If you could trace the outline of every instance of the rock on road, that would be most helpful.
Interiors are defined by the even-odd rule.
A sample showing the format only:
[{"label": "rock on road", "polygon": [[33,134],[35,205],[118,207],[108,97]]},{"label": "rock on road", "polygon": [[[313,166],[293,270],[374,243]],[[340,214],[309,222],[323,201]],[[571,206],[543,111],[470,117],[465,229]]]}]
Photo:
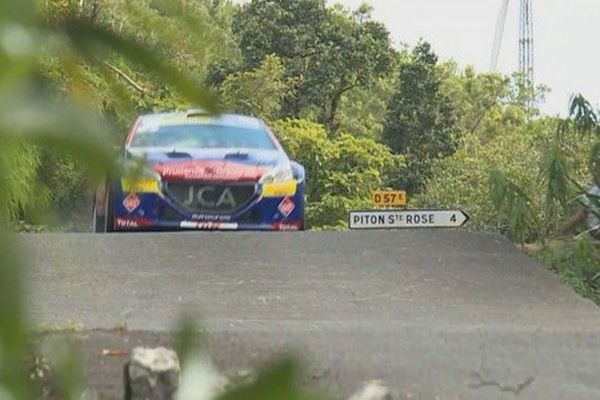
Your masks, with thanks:
[{"label": "rock on road", "polygon": [[259,355],[290,346],[303,353],[315,378],[337,395],[346,396],[363,380],[384,379],[400,398],[437,399],[515,399],[600,398],[600,313],[597,307],[560,283],[556,276],[521,253],[508,240],[496,235],[459,231],[438,230],[264,234],[249,233],[87,234],[44,234],[19,236],[33,264],[29,275],[32,317],[36,324],[65,327],[77,322],[87,329],[110,329],[125,322],[129,330],[164,332],[172,329],[180,311],[192,308],[199,311],[214,343],[213,354],[225,366],[245,365]]}]

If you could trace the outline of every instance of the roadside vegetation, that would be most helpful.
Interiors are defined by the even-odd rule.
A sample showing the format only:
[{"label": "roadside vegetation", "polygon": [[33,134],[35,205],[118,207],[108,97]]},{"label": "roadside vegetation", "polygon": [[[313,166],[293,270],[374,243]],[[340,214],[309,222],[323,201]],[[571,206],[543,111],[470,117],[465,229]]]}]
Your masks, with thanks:
[{"label": "roadside vegetation", "polygon": [[[582,294],[600,303],[600,256],[597,244],[586,235],[560,236],[560,225],[576,208],[576,200],[592,182],[588,167],[589,151],[600,139],[597,111],[581,96],[573,96],[568,117],[542,115],[537,108],[548,88],[530,88],[521,77],[481,72],[439,60],[433,48],[424,40],[414,47],[394,47],[384,26],[370,18],[371,8],[365,4],[354,11],[338,6],[326,6],[324,0],[267,1],[256,0],[240,5],[224,0],[7,0],[0,2],[0,168],[0,227],[13,230],[68,229],[88,229],[93,184],[112,167],[113,146],[121,144],[128,126],[139,113],[193,106],[256,115],[267,120],[293,157],[305,165],[308,173],[307,201],[309,226],[314,229],[344,229],[349,210],[368,206],[371,190],[389,187],[407,190],[411,207],[460,207],[471,216],[470,228],[503,233],[535,255]],[[0,381],[15,398],[26,398],[29,389],[24,368],[18,368],[28,346],[22,273],[11,237],[0,232]]]},{"label": "roadside vegetation", "polygon": [[[350,209],[367,207],[372,189],[389,187],[407,190],[411,206],[463,208],[471,217],[470,228],[504,233],[519,243],[545,242],[557,236],[558,228],[571,211],[573,199],[591,183],[586,166],[589,149],[598,139],[598,119],[595,111],[585,99],[575,95],[567,118],[541,114],[536,107],[543,99],[546,87],[531,88],[521,77],[477,72],[473,68],[459,69],[453,62],[440,62],[431,46],[423,40],[413,48],[395,48],[384,25],[370,18],[372,8],[365,4],[354,11],[340,6],[327,7],[323,0],[273,1],[255,0],[243,5],[211,0],[146,1],[105,0],[97,1],[47,0],[40,2],[37,17],[45,26],[57,27],[71,20],[80,24],[68,33],[73,49],[49,41],[35,62],[36,79],[54,99],[68,100],[112,127],[102,144],[108,148],[120,145],[130,124],[139,113],[189,107],[190,101],[167,80],[157,78],[156,72],[169,72],[156,62],[146,69],[135,60],[76,33],[82,27],[100,29],[114,36],[131,38],[160,59],[206,87],[206,97],[216,99],[219,110],[256,115],[268,121],[293,157],[305,165],[309,176],[307,192],[308,225],[313,229],[344,229]],[[8,167],[6,200],[1,206],[16,230],[66,229],[89,230],[93,180],[79,157],[20,139],[2,147],[2,160]]]},{"label": "roadside vegetation", "polygon": [[[105,2],[8,0],[0,2],[0,168],[5,173],[0,182],[0,398],[20,400],[39,399],[96,399],[95,393],[87,388],[82,366],[69,343],[61,339],[54,340],[41,350],[37,345],[44,333],[31,328],[27,310],[26,281],[26,264],[10,230],[19,227],[37,230],[30,222],[43,217],[46,211],[74,205],[86,185],[114,169],[111,143],[118,138],[119,113],[111,114],[99,106],[105,103],[94,96],[96,86],[114,79],[101,69],[107,67],[131,84],[119,65],[114,68],[106,63],[126,63],[144,72],[146,89],[156,83],[165,95],[159,98],[169,104],[171,98],[215,112],[218,106],[213,95],[189,71],[165,60],[166,55],[130,32],[120,31],[129,19],[118,25],[95,23]],[[225,400],[277,398],[304,400],[322,398],[307,393],[298,385],[298,363],[287,358],[281,359],[259,373],[255,380],[217,391],[211,366],[207,365],[206,348],[192,319],[183,318],[176,335],[177,349],[183,370],[179,399],[219,398]],[[173,22],[201,24],[183,3],[157,2],[161,15],[169,15]],[[128,101],[127,96],[114,86],[110,101]],[[147,3],[122,1],[110,5],[131,6],[148,7]],[[61,185],[61,191],[54,192],[52,183]]]},{"label": "roadside vegetation", "polygon": [[[411,207],[460,207],[471,216],[470,228],[503,233],[518,243],[537,243],[537,249],[558,238],[560,224],[573,210],[573,201],[592,181],[586,166],[589,150],[598,139],[598,117],[592,106],[581,96],[574,96],[567,117],[544,115],[537,108],[549,88],[531,88],[520,76],[478,72],[470,67],[462,69],[452,62],[440,62],[432,47],[423,40],[414,47],[393,47],[387,28],[371,18],[372,8],[365,4],[352,11],[341,6],[327,6],[323,0],[272,1],[254,0],[242,5],[217,0],[98,0],[41,0],[36,18],[46,26],[58,27],[75,20],[78,25],[66,33],[72,48],[49,41],[35,60],[36,83],[55,99],[68,100],[111,127],[102,145],[108,148],[121,144],[131,121],[140,113],[189,107],[189,86],[178,92],[171,79],[157,78],[170,70],[139,53],[149,67],[87,36],[77,36],[78,29],[99,29],[111,36],[131,38],[156,57],[205,87],[206,98],[213,98],[219,110],[256,115],[267,120],[293,157],[307,166],[307,222],[310,229],[345,229],[350,209],[369,207],[370,190],[390,187],[407,190]],[[16,230],[88,230],[94,175],[89,174],[80,154],[56,153],[53,148],[19,139],[3,146],[1,153],[7,176],[6,200],[0,206]],[[542,259],[571,281],[556,263],[565,263],[560,250],[544,250]],[[576,272],[590,297],[592,281]],[[598,257],[592,257],[588,269],[600,271]],[[84,129],[71,134],[84,138]]]}]

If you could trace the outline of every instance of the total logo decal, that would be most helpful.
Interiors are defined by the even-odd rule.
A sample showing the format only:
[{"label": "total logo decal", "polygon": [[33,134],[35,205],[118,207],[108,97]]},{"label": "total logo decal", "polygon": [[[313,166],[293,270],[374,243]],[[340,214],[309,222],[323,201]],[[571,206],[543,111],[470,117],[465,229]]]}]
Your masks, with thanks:
[{"label": "total logo decal", "polygon": [[140,198],[134,193],[130,193],[130,194],[126,196],[122,203],[125,209],[130,213],[134,211],[140,206],[141,202]]},{"label": "total logo decal", "polygon": [[117,218],[115,221],[116,226],[119,228],[129,229],[133,229],[145,227],[152,225],[152,221],[142,218]]},{"label": "total logo decal", "polygon": [[292,213],[296,206],[292,199],[288,197],[285,197],[281,202],[278,207],[279,212],[286,218]]},{"label": "total logo decal", "polygon": [[300,229],[300,224],[298,223],[283,223],[279,222],[272,225],[273,229],[281,231],[299,231]]}]

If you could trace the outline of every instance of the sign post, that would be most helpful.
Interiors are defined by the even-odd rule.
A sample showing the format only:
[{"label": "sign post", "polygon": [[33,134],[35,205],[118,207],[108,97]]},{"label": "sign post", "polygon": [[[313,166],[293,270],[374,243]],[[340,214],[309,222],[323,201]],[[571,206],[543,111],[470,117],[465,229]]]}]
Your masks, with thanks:
[{"label": "sign post", "polygon": [[350,212],[349,217],[349,229],[379,229],[434,228],[455,228],[463,226],[469,219],[468,215],[460,210],[400,210],[389,209],[385,210],[357,211]]}]

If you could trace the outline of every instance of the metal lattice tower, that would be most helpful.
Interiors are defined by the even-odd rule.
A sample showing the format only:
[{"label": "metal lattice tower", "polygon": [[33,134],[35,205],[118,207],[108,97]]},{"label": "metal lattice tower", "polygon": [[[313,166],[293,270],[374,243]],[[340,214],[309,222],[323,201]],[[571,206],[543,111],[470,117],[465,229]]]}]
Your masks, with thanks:
[{"label": "metal lattice tower", "polygon": [[523,76],[527,81],[528,85],[533,87],[534,83],[534,50],[533,27],[533,8],[532,6],[533,0],[520,0],[520,16],[519,23],[520,27],[519,40],[519,69]]}]

